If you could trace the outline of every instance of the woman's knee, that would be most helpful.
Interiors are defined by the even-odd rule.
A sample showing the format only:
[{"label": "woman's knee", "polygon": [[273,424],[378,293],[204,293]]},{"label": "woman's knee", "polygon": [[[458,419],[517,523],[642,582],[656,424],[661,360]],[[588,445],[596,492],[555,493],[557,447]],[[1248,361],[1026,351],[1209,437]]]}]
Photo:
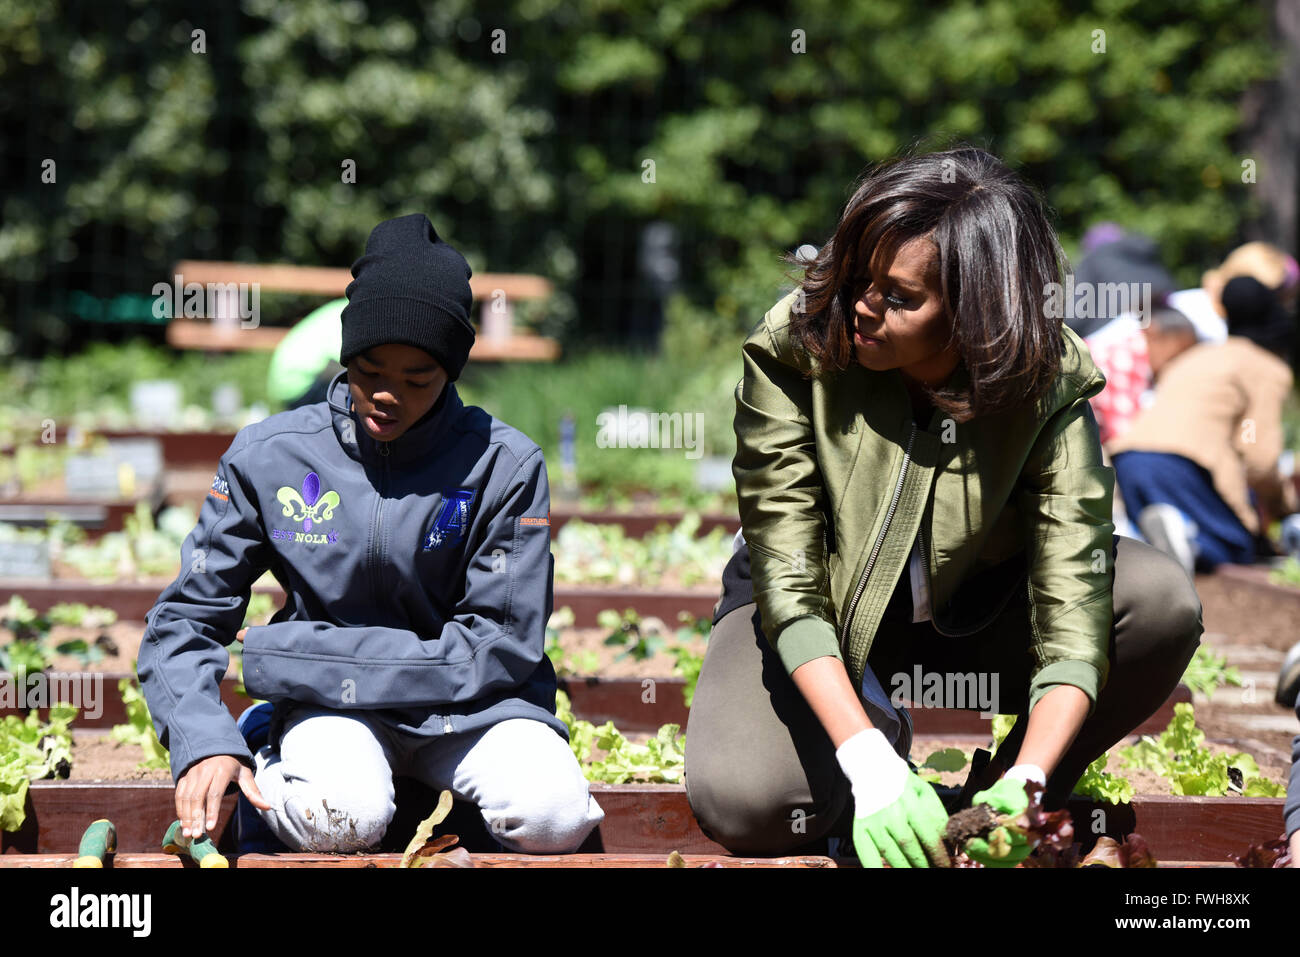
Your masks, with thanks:
[{"label": "woman's knee", "polygon": [[778,775],[728,773],[699,760],[688,765],[685,778],[688,802],[703,833],[733,853],[764,855],[788,853],[828,834],[844,812],[851,794],[846,778],[832,782],[816,798],[809,798],[807,784],[781,786]]},{"label": "woman's knee", "polygon": [[715,625],[697,686],[685,748],[685,779],[688,802],[704,833],[734,853],[783,854],[827,834],[843,809],[849,784],[840,776],[830,740],[768,643],[753,603],[731,611]]}]

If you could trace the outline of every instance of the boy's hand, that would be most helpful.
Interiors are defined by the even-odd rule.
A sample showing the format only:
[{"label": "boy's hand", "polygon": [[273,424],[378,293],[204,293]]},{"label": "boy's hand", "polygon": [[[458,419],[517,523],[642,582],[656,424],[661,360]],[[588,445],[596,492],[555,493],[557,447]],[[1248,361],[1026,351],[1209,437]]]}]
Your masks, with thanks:
[{"label": "boy's hand", "polygon": [[254,806],[261,810],[269,810],[271,806],[260,793],[256,785],[253,771],[232,755],[215,755],[196,762],[178,779],[175,794],[177,817],[182,822],[182,836],[197,838],[216,826],[222,798],[230,781],[235,778],[243,793]]},{"label": "boy's hand", "polygon": [[243,642],[246,633],[248,629],[246,628],[242,628],[237,632],[236,637],[237,641],[241,643]]}]

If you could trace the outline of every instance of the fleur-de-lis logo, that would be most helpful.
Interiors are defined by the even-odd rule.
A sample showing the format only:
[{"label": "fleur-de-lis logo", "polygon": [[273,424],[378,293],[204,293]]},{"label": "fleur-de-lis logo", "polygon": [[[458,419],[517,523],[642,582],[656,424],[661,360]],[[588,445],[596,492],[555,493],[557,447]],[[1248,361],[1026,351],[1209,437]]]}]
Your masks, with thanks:
[{"label": "fleur-de-lis logo", "polygon": [[304,531],[310,532],[314,522],[331,520],[334,510],[341,502],[340,496],[333,489],[320,495],[320,482],[318,474],[311,470],[304,478],[301,494],[291,486],[281,486],[277,493],[277,499],[284,507],[283,515],[297,521],[302,521]]}]

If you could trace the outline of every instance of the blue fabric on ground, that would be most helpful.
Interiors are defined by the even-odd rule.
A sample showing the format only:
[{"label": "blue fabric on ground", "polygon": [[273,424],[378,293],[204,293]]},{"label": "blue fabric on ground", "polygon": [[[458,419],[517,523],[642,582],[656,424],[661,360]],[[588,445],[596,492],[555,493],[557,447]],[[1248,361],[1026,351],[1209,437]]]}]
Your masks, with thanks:
[{"label": "blue fabric on ground", "polygon": [[1113,455],[1112,463],[1125,508],[1134,522],[1147,505],[1163,503],[1172,505],[1197,526],[1195,540],[1199,548],[1196,563],[1196,571],[1210,571],[1219,564],[1252,564],[1255,559],[1254,537],[1214,488],[1210,474],[1205,468],[1185,457],[1176,454],[1130,450]]}]

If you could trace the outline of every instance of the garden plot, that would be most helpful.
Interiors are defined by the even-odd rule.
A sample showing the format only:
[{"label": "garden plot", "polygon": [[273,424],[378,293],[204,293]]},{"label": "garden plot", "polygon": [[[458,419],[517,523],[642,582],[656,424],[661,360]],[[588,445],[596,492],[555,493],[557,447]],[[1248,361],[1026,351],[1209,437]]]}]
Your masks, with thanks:
[{"label": "garden plot", "polygon": [[1300,588],[1269,583],[1267,571],[1253,568],[1225,568],[1217,575],[1197,575],[1195,584],[1203,606],[1203,646],[1223,659],[1223,670],[1233,681],[1208,693],[1197,688],[1194,699],[1199,724],[1212,739],[1233,743],[1256,754],[1262,763],[1289,764],[1293,739],[1300,730],[1293,708],[1277,704],[1274,699],[1279,668],[1286,651],[1300,639]]},{"label": "garden plot", "polygon": [[[1231,856],[1277,836],[1281,829],[1281,798],[1257,795],[1286,781],[1295,714],[1271,702],[1277,664],[1297,620],[1291,595],[1263,588],[1243,600],[1241,582],[1208,576],[1197,582],[1205,608],[1206,635],[1198,658],[1194,693],[1195,723],[1206,736],[1183,753],[1202,753],[1203,768],[1178,770],[1221,782],[1221,791],[1175,788],[1171,777],[1141,766],[1121,767],[1115,747],[1107,767],[1094,769],[1098,791],[1120,786],[1102,775],[1122,777],[1134,790],[1128,803],[1105,803],[1115,837],[1136,829],[1159,860],[1231,863]],[[557,592],[557,616],[549,623],[547,649],[571,698],[561,698],[581,761],[610,816],[596,851],[642,853],[658,849],[707,854],[721,851],[698,831],[682,791],[686,701],[707,641],[707,617],[625,611],[623,600],[607,601],[589,616],[601,624],[584,626],[576,614],[567,616]],[[31,781],[29,796],[30,822],[0,838],[6,852],[57,851],[97,808],[148,808],[157,817],[167,816],[172,787],[167,769],[141,770],[142,746],[108,739],[74,731],[69,778]],[[45,640],[57,653],[47,666],[83,665],[90,672],[133,658],[144,622],[93,620],[50,627]],[[914,761],[923,766],[930,755],[954,746],[963,751],[963,764],[976,747],[989,747],[990,735],[954,737],[958,731],[935,727],[942,737],[927,736],[925,723],[939,717],[933,709],[917,709]],[[965,780],[965,769],[924,769],[950,791]],[[1171,719],[1175,698],[1142,730],[1156,741]],[[1278,731],[1262,731],[1258,724],[1238,723],[1241,717],[1276,720]],[[268,615],[275,599],[260,594],[259,614]],[[18,630],[0,633],[0,646],[11,645]],[[141,830],[139,851],[150,851],[151,845]],[[653,701],[644,700],[647,679],[655,691]],[[245,704],[238,698],[230,703],[235,714]],[[1243,697],[1253,678],[1253,701]],[[1083,814],[1095,805],[1074,803]],[[1132,736],[1123,746],[1134,747],[1141,742]],[[115,650],[99,640],[105,634]]]}]

